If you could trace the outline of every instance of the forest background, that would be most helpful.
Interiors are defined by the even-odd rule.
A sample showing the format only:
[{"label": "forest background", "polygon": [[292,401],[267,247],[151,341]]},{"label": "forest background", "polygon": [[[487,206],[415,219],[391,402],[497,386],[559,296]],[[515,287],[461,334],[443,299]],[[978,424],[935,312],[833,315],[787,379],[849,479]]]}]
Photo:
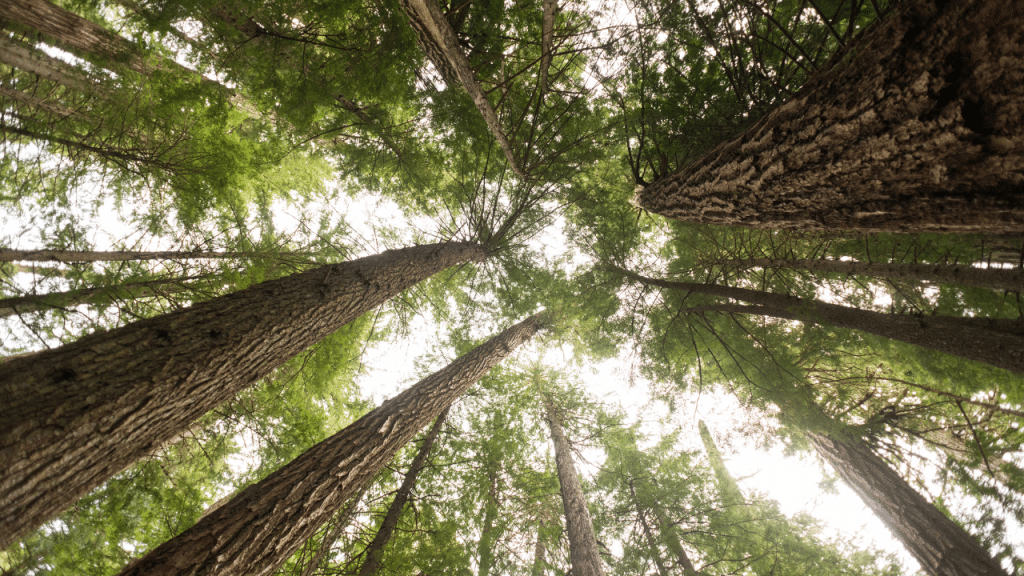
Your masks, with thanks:
[{"label": "forest background", "polygon": [[[2,353],[13,359],[292,274],[393,249],[453,240],[482,242],[489,258],[441,271],[322,339],[0,554],[0,569],[9,574],[115,573],[374,407],[390,391],[440,368],[493,334],[544,308],[557,314],[553,327],[485,377],[447,413],[420,474],[406,473],[419,448],[412,443],[276,571],[296,575],[354,573],[363,567],[403,477],[417,480],[377,569],[380,573],[540,573],[567,571],[572,560],[546,422],[554,405],[575,452],[605,571],[616,574],[901,574],[917,570],[913,560],[837,534],[809,514],[784,515],[777,503],[735,481],[694,414],[706,415],[722,449],[754,446],[820,463],[830,486],[842,482],[822,460],[820,438],[856,439],[977,540],[1009,574],[1022,570],[1022,368],[970,356],[972,329],[994,331],[1011,349],[1019,341],[1024,248],[1020,232],[896,234],[811,225],[732,227],[668,220],[631,204],[635,194],[746,131],[848,52],[856,36],[895,8],[876,0],[577,3],[481,1],[438,5],[452,42],[432,36],[428,2],[56,2],[13,0],[0,9],[2,85]],[[858,327],[850,310],[896,319],[960,319],[959,357]],[[401,349],[416,351],[411,375],[392,368]],[[618,382],[595,384],[597,367]]]}]

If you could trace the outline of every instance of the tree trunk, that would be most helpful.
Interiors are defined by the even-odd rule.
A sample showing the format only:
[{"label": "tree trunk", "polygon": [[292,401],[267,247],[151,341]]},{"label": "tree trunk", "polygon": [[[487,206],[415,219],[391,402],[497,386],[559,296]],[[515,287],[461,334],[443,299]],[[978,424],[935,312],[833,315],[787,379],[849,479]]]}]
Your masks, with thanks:
[{"label": "tree trunk", "polygon": [[543,538],[543,533],[545,524],[543,520],[540,520],[537,532],[537,537],[535,545],[533,562],[531,569],[531,576],[544,576],[546,571],[545,567],[546,563],[546,547]]},{"label": "tree trunk", "polygon": [[493,337],[441,370],[425,378],[333,436],[319,443],[262,481],[246,489],[228,503],[183,533],[160,546],[121,572],[120,576],[205,574],[260,576],[272,573],[347,500],[369,482],[389,460],[425,426],[435,419],[471,386],[520,345],[530,339],[544,324],[536,314]]},{"label": "tree trunk", "polygon": [[487,249],[475,243],[443,243],[388,251],[378,255],[327,266],[267,282],[181,310],[102,333],[92,334],[65,346],[0,364],[0,462],[0,542],[0,549],[35,528],[116,473],[186,429],[191,422],[266,375],[293,356],[407,288],[441,270],[470,260],[483,261]]},{"label": "tree trunk", "polygon": [[360,491],[350,499],[348,506],[331,521],[332,525],[329,532],[325,535],[312,558],[306,563],[301,572],[301,576],[311,576],[321,565],[336,541],[350,524],[357,507],[370,483],[366,483]]},{"label": "tree trunk", "polygon": [[781,268],[845,274],[853,274],[886,279],[919,281],[940,284],[952,284],[1016,292],[1024,292],[1024,268],[980,268],[969,265],[911,264],[878,263],[825,259],[798,259],[752,258],[750,259],[720,261],[716,263],[727,267],[779,269]]},{"label": "tree trunk", "polygon": [[1019,32],[1024,26],[1024,12],[1000,0],[905,0],[884,19],[861,34],[822,71],[814,75],[794,97],[733,140],[722,144],[698,161],[638,191],[635,203],[642,208],[676,220],[757,228],[846,229],[868,232],[1019,232],[1024,226],[1024,103],[1024,53]]},{"label": "tree trunk", "polygon": [[66,250],[24,250],[0,249],[0,262],[26,261],[71,263],[84,262],[105,262],[165,260],[206,259],[221,259],[238,258],[262,255],[256,252],[181,251],[88,251]]},{"label": "tree trunk", "polygon": [[402,6],[406,13],[419,45],[447,82],[460,84],[468,94],[480,112],[489,130],[504,153],[511,169],[521,178],[528,178],[527,174],[516,158],[510,142],[502,130],[500,121],[494,109],[480,85],[469,61],[461,50],[454,32],[436,0],[402,0]]},{"label": "tree trunk", "polygon": [[448,408],[445,408],[425,438],[421,447],[411,463],[408,471],[387,512],[379,530],[365,551],[366,558],[359,571],[359,576],[369,576],[377,573],[380,567],[384,550],[398,524],[400,518],[415,485],[418,474],[424,466],[433,444],[439,434],[448,413]]},{"label": "tree trunk", "polygon": [[[755,303],[754,307],[732,306],[736,312],[757,314],[805,322],[818,322],[837,327],[854,329],[991,365],[1018,373],[1024,373],[1024,339],[1019,321],[1006,319],[983,319],[942,316],[919,316],[881,313],[785,295],[743,288],[698,283],[678,282],[649,278],[614,267],[617,272],[644,284]],[[727,310],[731,304],[712,306],[716,309]]]},{"label": "tree trunk", "polygon": [[659,547],[651,530],[635,492],[632,478],[629,482],[630,491],[636,511],[648,544],[650,556],[655,563],[660,576],[669,576],[668,572],[662,559]]},{"label": "tree trunk", "polygon": [[488,576],[493,566],[495,533],[494,524],[498,516],[497,493],[497,472],[493,470],[488,475],[489,483],[488,498],[485,504],[484,519],[477,551],[478,555],[478,576]]},{"label": "tree trunk", "polygon": [[90,96],[94,95],[103,98],[109,98],[111,93],[84,74],[81,70],[30,46],[12,39],[4,32],[0,37],[0,62],[11,67]]},{"label": "tree trunk", "polygon": [[662,534],[665,536],[668,548],[675,554],[677,563],[683,570],[684,576],[697,576],[696,570],[683,547],[675,528],[665,515],[665,513],[657,503],[655,503],[655,511]]},{"label": "tree trunk", "polygon": [[80,305],[98,306],[126,299],[134,299],[183,292],[190,288],[185,282],[202,278],[200,277],[182,277],[179,278],[127,283],[115,286],[102,286],[37,295],[27,295],[0,299],[0,318],[31,312],[43,312],[55,309],[66,309]]},{"label": "tree trunk", "polygon": [[985,549],[970,535],[926,500],[865,444],[857,440],[841,440],[811,433],[809,437],[818,453],[829,463],[915,557],[925,571],[932,576],[1006,576],[1007,574]]},{"label": "tree trunk", "polygon": [[550,399],[544,397],[544,406],[555,451],[557,468],[569,542],[571,567],[573,576],[603,576],[604,572],[591,519],[574,464],[570,448],[556,410]]},{"label": "tree trunk", "polygon": [[724,506],[729,508],[745,506],[745,500],[738,485],[726,467],[723,459],[705,423],[701,419],[698,423],[700,435],[713,470],[714,470],[720,494],[720,498]]}]

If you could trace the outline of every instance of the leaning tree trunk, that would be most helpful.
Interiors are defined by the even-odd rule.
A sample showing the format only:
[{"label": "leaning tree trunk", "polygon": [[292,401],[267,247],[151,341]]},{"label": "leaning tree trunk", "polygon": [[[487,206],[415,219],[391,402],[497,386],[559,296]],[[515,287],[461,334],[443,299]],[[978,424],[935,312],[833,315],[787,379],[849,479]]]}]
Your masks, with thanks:
[{"label": "leaning tree trunk", "polygon": [[663,510],[658,503],[655,503],[655,511],[661,531],[665,537],[668,548],[676,557],[676,564],[681,567],[685,576],[697,576],[696,570],[683,547],[679,537],[674,526],[666,516]]},{"label": "leaning tree trunk", "polygon": [[735,139],[721,145],[696,162],[639,190],[634,203],[652,212],[683,221],[762,228],[827,229],[910,232],[1019,232],[1024,226],[1024,51],[1020,31],[1024,26],[1024,13],[1012,3],[996,0],[904,0],[886,18],[861,34],[792,98]]},{"label": "leaning tree trunk", "polygon": [[570,560],[573,576],[603,576],[604,571],[591,519],[573,461],[571,451],[555,407],[549,398],[544,397],[544,406],[553,444],[555,449],[556,461],[570,550]]},{"label": "leaning tree trunk", "polygon": [[230,575],[260,576],[272,573],[354,494],[369,482],[387,462],[425,426],[435,419],[471,386],[520,345],[530,339],[544,325],[538,314],[507,329],[439,371],[427,377],[336,434],[316,445],[262,481],[248,488],[185,532],[168,541],[122,571],[119,576],[151,574]]},{"label": "leaning tree trunk", "polygon": [[811,433],[809,437],[818,453],[829,463],[915,557],[925,571],[932,576],[1007,576],[1006,572],[976,540],[924,498],[866,445],[858,440],[841,440]]},{"label": "leaning tree trunk", "polygon": [[100,306],[110,304],[120,300],[133,299],[184,292],[190,288],[185,282],[202,278],[200,277],[182,277],[178,278],[127,283],[119,285],[94,287],[37,295],[29,295],[0,298],[0,318],[31,312],[43,312],[55,309],[65,309],[80,305]]},{"label": "leaning tree trunk", "polygon": [[[323,537],[312,556],[304,565],[299,576],[311,576],[316,572],[327,557],[338,538],[348,529],[359,503],[370,483],[366,483],[349,501],[347,506],[329,522],[330,530]],[[310,544],[309,539],[306,544]]]},{"label": "leaning tree trunk", "polygon": [[64,346],[0,364],[0,483],[0,549],[35,528],[116,473],[185,430],[191,422],[266,375],[298,353],[407,288],[443,269],[471,260],[483,261],[487,249],[475,243],[445,243],[412,247],[319,268],[267,282],[175,312],[86,337]]},{"label": "leaning tree trunk", "polygon": [[35,262],[51,262],[66,263],[140,261],[159,260],[212,259],[221,259],[240,258],[264,255],[258,252],[181,251],[90,251],[46,249],[38,250],[26,250],[0,249],[0,262],[30,261]]},{"label": "leaning tree trunk", "polygon": [[852,274],[887,279],[917,281],[941,284],[952,284],[1016,292],[1024,292],[1024,268],[980,268],[965,264],[910,264],[861,262],[850,260],[816,259],[751,258],[747,259],[715,261],[716,264],[729,268],[747,268],[758,267],[768,269],[790,269],[829,273]]},{"label": "leaning tree trunk", "polygon": [[427,458],[448,414],[447,407],[437,419],[425,438],[390,506],[381,525],[374,538],[365,550],[366,559],[358,571],[359,576],[369,576],[377,573],[381,565],[384,549],[394,533],[406,504],[410,498],[419,473],[425,465]]},{"label": "leaning tree trunk", "polygon": [[622,269],[612,268],[616,271],[643,284],[749,302],[756,306],[744,306],[727,304],[691,309],[690,312],[713,310],[763,315],[805,322],[818,322],[837,327],[854,329],[987,364],[1018,373],[1024,373],[1024,328],[1019,320],[889,314],[751,289],[700,283],[680,282],[649,278]]}]

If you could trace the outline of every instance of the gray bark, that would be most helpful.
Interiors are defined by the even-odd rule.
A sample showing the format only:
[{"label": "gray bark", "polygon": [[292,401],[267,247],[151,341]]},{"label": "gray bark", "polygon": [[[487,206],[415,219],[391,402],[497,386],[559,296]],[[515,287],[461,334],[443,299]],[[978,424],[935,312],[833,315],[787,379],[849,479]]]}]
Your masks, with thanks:
[{"label": "gray bark", "polygon": [[520,345],[542,328],[543,322],[535,315],[506,330],[384,403],[372,412],[306,452],[262,481],[246,489],[228,503],[183,533],[160,546],[121,572],[120,576],[234,575],[261,576],[273,573],[288,557],[348,500],[372,479],[385,464],[426,425],[435,419],[471,386]]},{"label": "gray bark", "polygon": [[546,396],[544,402],[546,416],[555,450],[557,468],[569,542],[571,563],[573,576],[603,576],[604,570],[592,523],[572,457],[571,450],[560,421],[556,408]]},{"label": "gray bark", "polygon": [[926,500],[865,444],[856,440],[840,440],[817,434],[808,434],[816,451],[825,459],[906,547],[930,576],[1005,576],[1008,574],[975,539]]},{"label": "gray bark", "polygon": [[265,376],[293,356],[407,288],[441,270],[470,260],[481,261],[486,257],[485,247],[474,243],[446,243],[407,248],[316,269],[250,287],[185,309],[86,337],[64,346],[0,364],[0,461],[0,545],[1,549],[56,514],[93,488],[184,430],[191,422]]},{"label": "gray bark", "polygon": [[1024,26],[1024,12],[1001,0],[905,0],[882,21],[861,34],[823,70],[815,74],[795,96],[732,141],[727,141],[694,163],[637,191],[636,205],[666,217],[686,221],[758,228],[829,229],[907,232],[1019,232],[1024,226],[1024,81],[1024,53],[1019,32]]},{"label": "gray bark", "polygon": [[56,309],[66,309],[79,305],[102,306],[122,300],[164,295],[187,291],[190,287],[185,282],[198,279],[201,277],[184,277],[168,279],[127,283],[114,286],[102,286],[36,295],[30,295],[0,298],[0,319],[23,313],[44,312]]}]

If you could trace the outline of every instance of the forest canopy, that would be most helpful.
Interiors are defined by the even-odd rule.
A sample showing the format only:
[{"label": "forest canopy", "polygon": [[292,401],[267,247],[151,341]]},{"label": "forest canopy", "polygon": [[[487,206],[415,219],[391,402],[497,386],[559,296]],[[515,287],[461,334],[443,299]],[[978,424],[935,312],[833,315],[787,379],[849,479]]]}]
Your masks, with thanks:
[{"label": "forest canopy", "polygon": [[[993,0],[631,0],[591,2],[572,0],[268,0],[5,0],[0,6],[0,568],[4,575],[263,574],[306,576],[390,574],[755,575],[1024,575],[1024,43],[1024,15]],[[810,507],[795,513],[738,471],[756,453],[823,480],[803,501],[857,497],[888,534],[849,533]]]}]

